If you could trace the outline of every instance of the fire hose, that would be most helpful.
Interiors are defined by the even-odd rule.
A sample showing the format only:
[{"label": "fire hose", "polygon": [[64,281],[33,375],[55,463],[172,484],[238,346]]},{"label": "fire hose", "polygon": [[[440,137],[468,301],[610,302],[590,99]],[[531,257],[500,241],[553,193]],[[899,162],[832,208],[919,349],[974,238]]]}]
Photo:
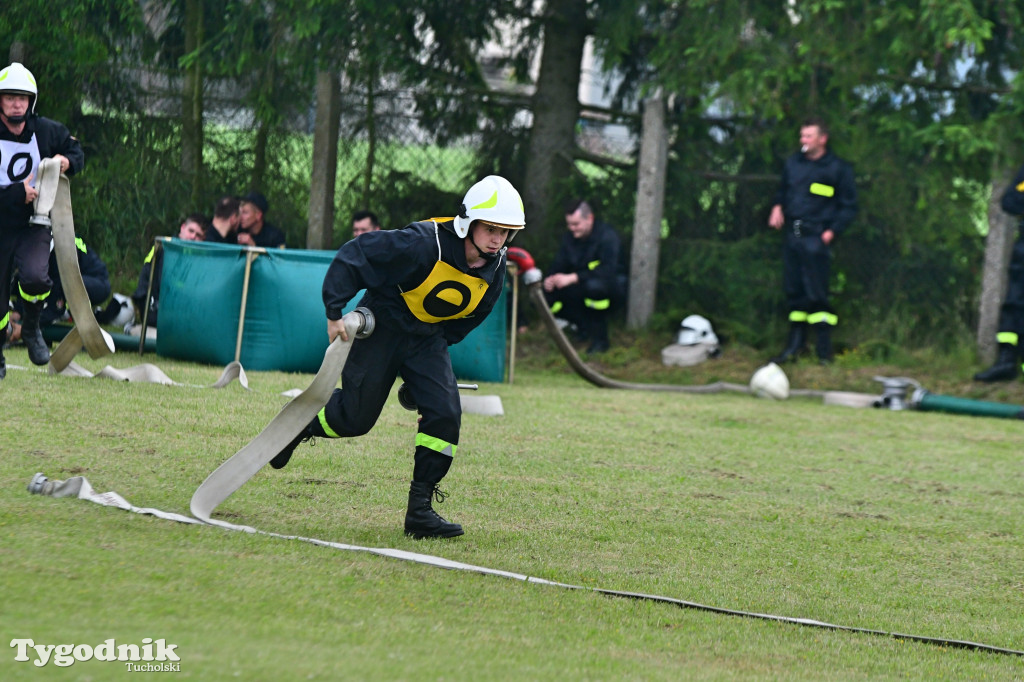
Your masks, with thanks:
[{"label": "fire hose", "polygon": [[[706,385],[694,386],[667,384],[624,382],[606,377],[582,361],[578,354],[557,323],[546,301],[542,288],[542,272],[534,266],[522,274],[522,282],[527,288],[531,299],[542,321],[561,352],[575,372],[594,385],[605,388],[636,390],[661,391],[707,394],[728,391],[751,394],[750,388],[744,385],[720,381]],[[794,389],[789,391],[790,396],[813,397],[824,397],[827,391],[804,389]]]}]

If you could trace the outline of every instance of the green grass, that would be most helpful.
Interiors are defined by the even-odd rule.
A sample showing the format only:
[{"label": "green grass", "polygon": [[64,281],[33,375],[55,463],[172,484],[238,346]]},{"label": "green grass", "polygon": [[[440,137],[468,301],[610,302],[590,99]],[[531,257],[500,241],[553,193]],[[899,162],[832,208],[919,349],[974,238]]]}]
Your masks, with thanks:
[{"label": "green grass", "polygon": [[[393,547],[572,584],[658,594],[711,605],[1024,649],[1024,490],[1018,421],[823,406],[806,398],[777,403],[735,394],[699,395],[616,391],[592,387],[567,371],[546,340],[531,331],[524,339],[514,384],[482,386],[503,399],[505,417],[464,416],[458,459],[444,485],[452,496],[438,510],[466,527],[466,536],[448,541],[412,541],[401,533],[416,416],[390,401],[374,431],[359,439],[303,445],[284,471],[263,470],[219,508],[214,516],[266,530],[370,547]],[[140,642],[146,636],[178,644],[182,679],[676,680],[681,679],[1022,679],[1024,663],[1020,658],[733,617],[423,566],[293,541],[170,522],[77,501],[31,496],[24,487],[36,470],[58,479],[84,474],[99,491],[116,490],[135,505],[185,513],[192,493],[207,474],[257,434],[285,403],[280,391],[307,386],[312,376],[250,372],[252,391],[128,384],[50,376],[12,368],[0,386],[6,405],[0,463],[0,623],[7,641],[28,637],[42,643]],[[702,383],[719,379],[745,382],[760,360],[750,349],[730,349],[721,360],[686,369],[661,367],[647,340],[616,336],[618,347],[598,364],[602,371],[626,380]],[[930,388],[947,392],[969,385],[968,369],[948,359],[924,358],[918,367],[872,366],[849,358],[825,369],[808,363],[788,368],[794,386],[878,391],[871,374],[913,376]],[[13,662],[14,650],[0,656],[0,679],[112,679],[124,673],[123,664],[92,661],[61,669]],[[178,382],[207,386],[218,378],[219,368],[121,352],[104,360],[77,359],[89,369],[154,362]],[[1022,402],[1020,381],[971,396]],[[24,349],[11,349],[7,362],[28,367]]]}]

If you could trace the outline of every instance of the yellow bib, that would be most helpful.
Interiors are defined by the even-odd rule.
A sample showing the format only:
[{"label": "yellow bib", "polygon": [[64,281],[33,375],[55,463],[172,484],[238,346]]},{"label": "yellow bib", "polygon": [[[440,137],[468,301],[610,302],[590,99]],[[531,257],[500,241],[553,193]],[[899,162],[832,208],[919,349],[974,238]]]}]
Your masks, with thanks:
[{"label": "yellow bib", "polygon": [[429,323],[435,323],[465,317],[472,313],[480,303],[488,288],[488,284],[485,280],[462,272],[442,261],[438,261],[424,281],[414,289],[401,293],[410,311],[417,319]]}]

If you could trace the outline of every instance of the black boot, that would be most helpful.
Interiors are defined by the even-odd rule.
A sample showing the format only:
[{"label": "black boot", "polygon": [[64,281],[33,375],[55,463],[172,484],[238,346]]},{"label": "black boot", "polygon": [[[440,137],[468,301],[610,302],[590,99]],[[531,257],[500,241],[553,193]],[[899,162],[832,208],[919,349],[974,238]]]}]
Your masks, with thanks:
[{"label": "black boot", "polygon": [[6,361],[3,353],[3,349],[6,342],[9,326],[6,326],[2,329],[0,329],[0,380],[4,379],[6,375]]},{"label": "black boot", "polygon": [[795,361],[804,350],[807,333],[807,326],[806,322],[792,322],[790,328],[786,349],[770,360],[779,365],[783,364],[790,361]]},{"label": "black boot", "polygon": [[826,322],[821,322],[813,325],[816,333],[816,353],[818,358],[819,364],[824,365],[832,364],[833,358],[833,354],[831,340],[831,325]]},{"label": "black boot", "polygon": [[441,504],[447,495],[441,491],[436,483],[412,481],[410,488],[407,511],[404,524],[405,534],[417,539],[432,537],[453,537],[463,535],[464,531],[461,525],[449,522],[432,509],[431,502],[432,496]]},{"label": "black boot", "polygon": [[280,469],[287,465],[294,451],[300,443],[310,440],[315,437],[311,423],[304,428],[301,432],[272,459],[270,461],[271,468]]},{"label": "black boot", "polygon": [[606,352],[610,349],[610,345],[608,337],[607,318],[603,313],[602,315],[593,314],[588,325],[590,332],[590,344],[587,349],[587,354],[600,354]]},{"label": "black boot", "polygon": [[42,303],[25,303],[22,330],[22,340],[26,345],[30,361],[34,364],[39,366],[46,365],[50,359],[49,347],[43,337],[40,326],[40,317],[42,309]]},{"label": "black boot", "polygon": [[974,380],[983,382],[1008,381],[1017,378],[1020,372],[1018,361],[1018,346],[1006,343],[1000,343],[997,358],[993,366],[988,369],[974,375]]}]

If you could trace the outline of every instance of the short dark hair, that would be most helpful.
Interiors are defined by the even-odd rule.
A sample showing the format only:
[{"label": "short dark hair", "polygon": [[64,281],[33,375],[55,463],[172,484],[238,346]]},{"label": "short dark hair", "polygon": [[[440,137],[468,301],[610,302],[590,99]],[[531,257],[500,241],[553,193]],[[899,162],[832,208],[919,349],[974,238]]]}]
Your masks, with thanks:
[{"label": "short dark hair", "polygon": [[352,223],[369,218],[372,225],[376,228],[380,228],[380,223],[376,214],[368,210],[359,210],[353,213],[352,218]]},{"label": "short dark hair", "polygon": [[183,222],[194,222],[201,228],[204,233],[207,232],[210,226],[210,221],[204,214],[198,213],[192,213],[187,216]]},{"label": "short dark hair", "polygon": [[586,200],[579,198],[575,198],[566,201],[564,214],[567,216],[579,211],[582,217],[586,218],[593,214],[592,208]]},{"label": "short dark hair", "polygon": [[227,195],[218,200],[215,206],[214,218],[229,218],[239,211],[240,202],[237,196]]},{"label": "short dark hair", "polygon": [[829,132],[828,128],[823,118],[811,115],[805,118],[800,128],[809,127],[817,127],[819,131],[822,135],[828,136]]}]

